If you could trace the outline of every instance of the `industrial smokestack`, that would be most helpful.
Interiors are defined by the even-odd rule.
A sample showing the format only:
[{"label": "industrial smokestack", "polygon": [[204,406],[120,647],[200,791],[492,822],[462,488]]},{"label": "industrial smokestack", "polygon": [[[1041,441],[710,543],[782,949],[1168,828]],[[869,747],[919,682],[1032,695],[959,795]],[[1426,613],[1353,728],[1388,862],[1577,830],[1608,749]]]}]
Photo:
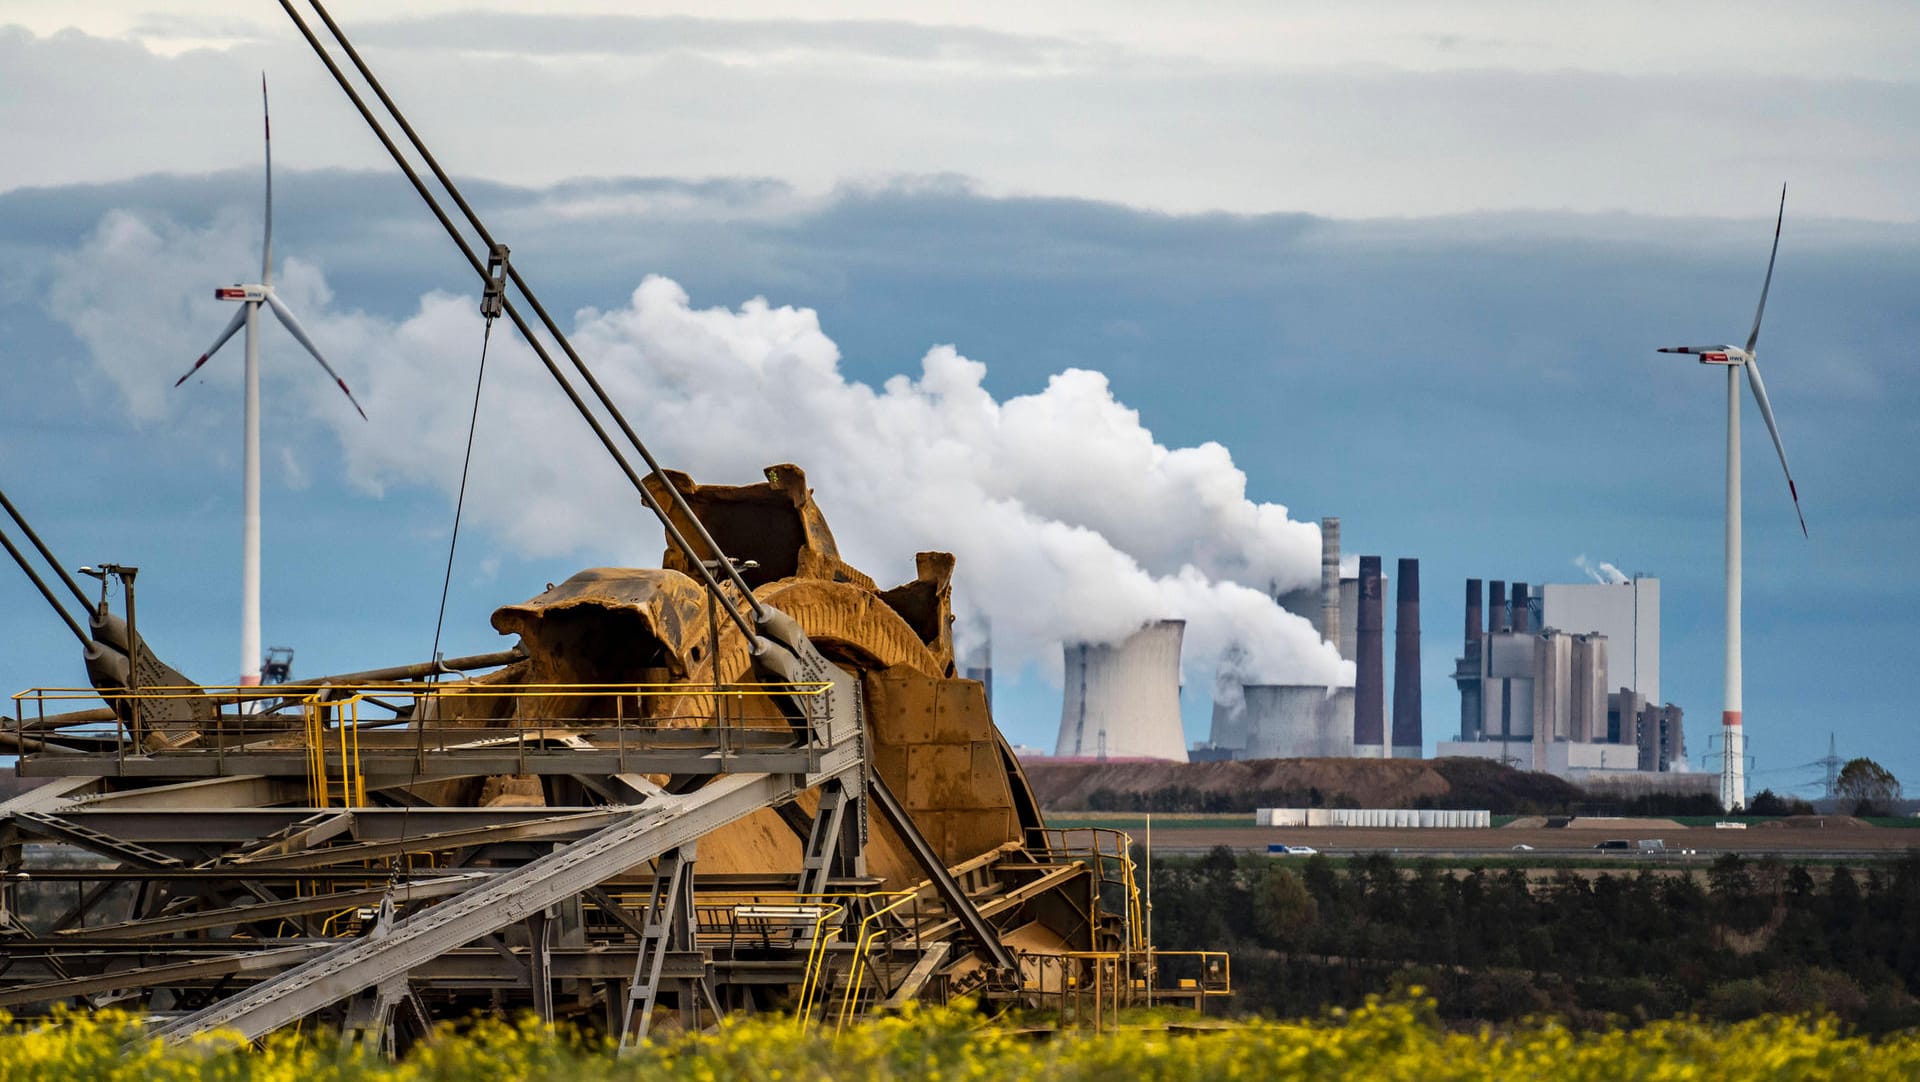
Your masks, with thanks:
[{"label": "industrial smokestack", "polygon": [[1489,634],[1511,631],[1511,626],[1509,618],[1505,582],[1501,580],[1492,580],[1489,585],[1489,607],[1487,615],[1487,626]]},{"label": "industrial smokestack", "polygon": [[1187,756],[1180,711],[1180,659],[1184,620],[1163,620],[1148,624],[1118,645],[1065,643],[1063,710],[1055,754],[1064,757],[1119,758],[1151,758],[1185,762]]},{"label": "industrial smokestack", "polygon": [[1419,560],[1412,558],[1401,558],[1398,562],[1396,621],[1396,645],[1392,724],[1392,758],[1422,758],[1423,740],[1420,665]]},{"label": "industrial smokestack", "polygon": [[992,708],[993,684],[991,625],[989,623],[980,644],[972,651],[961,668],[963,678],[982,683],[990,714]]},{"label": "industrial smokestack", "polygon": [[1460,741],[1474,741],[1480,739],[1484,715],[1481,658],[1484,649],[1483,598],[1482,580],[1468,578],[1466,585],[1463,656],[1456,661],[1454,679],[1461,697]]},{"label": "industrial smokestack", "polygon": [[1321,634],[1324,641],[1335,644],[1337,650],[1341,638],[1340,585],[1340,519],[1336,517],[1323,517],[1321,521],[1322,546],[1321,613]]},{"label": "industrial smokestack", "polygon": [[1530,629],[1528,583],[1515,581],[1512,585],[1511,608],[1511,629],[1517,633],[1527,633]]},{"label": "industrial smokestack", "polygon": [[1477,579],[1467,579],[1466,585],[1464,631],[1464,652],[1469,658],[1477,656],[1477,649],[1484,634],[1483,613],[1483,588],[1482,581]]},{"label": "industrial smokestack", "polygon": [[1383,634],[1383,605],[1380,556],[1362,556],[1359,561],[1354,736],[1354,755],[1363,758],[1381,758],[1386,756],[1384,702]]}]

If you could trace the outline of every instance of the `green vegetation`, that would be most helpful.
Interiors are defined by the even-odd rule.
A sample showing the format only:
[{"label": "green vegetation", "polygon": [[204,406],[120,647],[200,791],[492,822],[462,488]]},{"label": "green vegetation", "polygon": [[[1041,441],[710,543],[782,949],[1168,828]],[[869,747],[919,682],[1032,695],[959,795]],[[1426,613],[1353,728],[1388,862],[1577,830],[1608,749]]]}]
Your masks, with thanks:
[{"label": "green vegetation", "polygon": [[1901,796],[1901,785],[1894,775],[1870,758],[1855,758],[1844,764],[1835,779],[1833,792],[1845,803],[1853,805],[1853,815],[1868,816],[1886,813]]},{"label": "green vegetation", "polygon": [[1154,870],[1155,937],[1164,949],[1232,950],[1238,1008],[1297,1015],[1414,983],[1428,988],[1445,1020],[1502,1022],[1548,1012],[1583,1027],[1604,1025],[1614,1015],[1638,1022],[1693,1013],[1731,1022],[1769,1012],[1830,1011],[1847,1023],[1877,1034],[1920,1025],[1920,849],[1860,872],[1841,866],[1825,876],[1803,865],[1723,855],[1700,873],[1673,869],[1531,876],[1519,866],[1446,871],[1425,860],[1406,865],[1380,854],[1340,864],[1318,856],[1299,861],[1238,856],[1223,848],[1197,859],[1157,858]]},{"label": "green vegetation", "polygon": [[141,1037],[132,1019],[111,1012],[29,1028],[0,1026],[0,1076],[12,1082],[86,1080],[196,1082],[530,1082],[534,1080],[845,1082],[999,1080],[1014,1082],[1106,1082],[1113,1079],[1228,1082],[1372,1079],[1474,1082],[1523,1078],[1567,1080],[1790,1079],[1805,1082],[1890,1082],[1920,1076],[1920,1036],[1874,1041],[1843,1034],[1832,1022],[1768,1016],[1726,1026],[1690,1021],[1658,1023],[1641,1029],[1571,1032],[1549,1021],[1475,1032],[1450,1031],[1439,1023],[1432,1003],[1414,993],[1308,1022],[1248,1022],[1198,1034],[1139,1028],[1035,1042],[963,1008],[916,1011],[862,1024],[842,1033],[802,1029],[784,1018],[736,1017],[713,1033],[669,1038],[622,1059],[563,1030],[486,1019],[459,1033],[446,1029],[393,1064],[316,1040],[283,1035],[257,1050],[234,1037],[216,1036],[185,1048],[164,1048]]}]

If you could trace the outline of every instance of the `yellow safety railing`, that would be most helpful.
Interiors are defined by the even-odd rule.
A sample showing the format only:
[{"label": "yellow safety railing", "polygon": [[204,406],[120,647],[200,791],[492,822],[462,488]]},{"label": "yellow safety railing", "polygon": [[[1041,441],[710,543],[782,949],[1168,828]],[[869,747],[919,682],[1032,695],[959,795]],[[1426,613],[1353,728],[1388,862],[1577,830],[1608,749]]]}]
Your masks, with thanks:
[{"label": "yellow safety railing", "polygon": [[[1063,968],[1060,996],[1060,1019],[1063,1026],[1070,1020],[1076,1025],[1083,1025],[1087,1016],[1085,1000],[1091,990],[1093,1027],[1096,1033],[1104,1031],[1109,1024],[1118,1026],[1118,1012],[1122,1004],[1123,992],[1122,975],[1129,953],[1120,951],[1071,951],[1058,954]],[[1074,962],[1090,964],[1092,980],[1084,983],[1067,968]]]},{"label": "yellow safety railing", "polygon": [[1170,991],[1188,993],[1198,991],[1202,998],[1227,997],[1233,996],[1230,953],[1224,951],[1188,950],[1153,950],[1149,952],[1149,977],[1158,973],[1158,961],[1163,958],[1198,958],[1200,976],[1194,979],[1194,989],[1170,988],[1159,988],[1160,993]]},{"label": "yellow safety railing", "polygon": [[1132,838],[1127,832],[1107,827],[1044,827],[1034,830],[1042,847],[1054,858],[1077,859],[1087,861],[1096,878],[1102,885],[1113,884],[1122,889],[1121,916],[1125,928],[1124,941],[1126,952],[1137,953],[1147,949],[1142,892],[1132,854]]},{"label": "yellow safety railing", "polygon": [[341,803],[348,808],[366,806],[364,775],[361,769],[359,739],[359,696],[343,700],[322,701],[316,697],[303,700],[306,739],[305,745],[311,806],[322,809],[331,807],[332,785],[326,771],[326,741],[329,709],[341,711],[338,724],[334,729],[342,773],[341,786]]},{"label": "yellow safety railing", "polygon": [[814,924],[801,991],[796,1011],[803,1030],[809,1026],[812,1012],[819,998],[827,944],[840,932],[838,927],[826,927],[828,922],[838,917],[845,910],[842,906],[826,904]]},{"label": "yellow safety railing", "polygon": [[[13,736],[26,758],[101,754],[38,746],[44,737],[84,738],[120,758],[129,752],[215,758],[278,747],[275,743],[303,731],[311,779],[326,773],[325,730],[333,727],[345,782],[342,803],[365,803],[359,760],[370,751],[461,755],[554,750],[577,741],[622,756],[662,750],[728,756],[745,752],[821,746],[827,683],[743,683],[501,684],[450,681],[328,686],[247,686],[151,687],[129,692],[80,687],[38,687],[14,694]],[[166,746],[139,746],[147,734],[122,721],[120,715],[151,716],[161,711],[136,709],[137,704],[185,701],[199,703],[195,722],[175,724],[198,735]],[[797,726],[777,707],[749,710],[749,704],[777,698],[798,705],[803,723]],[[108,710],[67,710],[68,705],[88,700],[107,703]],[[362,707],[379,708],[392,716],[365,716]],[[459,707],[480,699],[480,711]],[[532,710],[519,706],[525,700],[540,700]]]},{"label": "yellow safety railing", "polygon": [[859,925],[855,951],[851,962],[836,1033],[850,1022],[858,1008],[858,997],[868,964],[873,942],[881,930],[875,926],[880,919],[919,897],[916,889],[894,892],[876,892],[863,896],[870,898],[894,897],[893,901],[882,907],[871,911]]},{"label": "yellow safety railing", "polygon": [[[850,907],[860,903],[886,902],[868,913],[857,928],[841,1003],[835,1018],[837,1033],[858,1011],[858,996],[865,985],[873,951],[883,932],[878,922],[920,897],[918,890],[809,893],[746,890],[697,893],[694,906],[696,911],[737,910],[741,904],[819,906],[821,911],[812,919],[806,964],[795,1013],[803,1029],[809,1028],[825,1003],[827,995],[825,977],[830,946],[843,932],[835,923]],[[644,909],[649,893],[638,891],[612,892],[611,899],[627,908]],[[709,924],[696,926],[696,933],[711,942],[715,937],[738,936],[738,929],[717,930]]]}]

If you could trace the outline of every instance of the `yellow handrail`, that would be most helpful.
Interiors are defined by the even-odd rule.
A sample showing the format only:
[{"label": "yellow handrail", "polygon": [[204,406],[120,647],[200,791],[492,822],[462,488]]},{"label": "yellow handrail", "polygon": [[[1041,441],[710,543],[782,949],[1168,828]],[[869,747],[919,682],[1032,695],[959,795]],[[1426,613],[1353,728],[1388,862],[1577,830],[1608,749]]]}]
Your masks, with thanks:
[{"label": "yellow handrail", "polygon": [[828,941],[840,933],[837,927],[823,931],[823,926],[844,911],[843,906],[828,904],[822,907],[822,912],[814,924],[801,991],[796,1011],[803,1033],[811,1021],[811,1013],[820,988],[820,976],[824,969],[825,951]]},{"label": "yellow handrail", "polygon": [[868,914],[861,922],[839,1020],[836,1026],[836,1033],[849,1022],[857,1005],[857,998],[864,976],[873,940],[879,933],[877,928],[869,932],[869,925],[917,897],[915,889],[896,892],[876,892],[868,896],[878,897],[895,896],[895,901]]}]

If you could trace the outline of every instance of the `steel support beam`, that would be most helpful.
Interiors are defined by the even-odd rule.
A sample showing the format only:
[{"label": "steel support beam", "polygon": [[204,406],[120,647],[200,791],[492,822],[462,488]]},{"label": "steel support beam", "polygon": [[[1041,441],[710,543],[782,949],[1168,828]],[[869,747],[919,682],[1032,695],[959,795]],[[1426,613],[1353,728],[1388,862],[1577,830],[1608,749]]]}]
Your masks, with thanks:
[{"label": "steel support beam", "polygon": [[1011,953],[1001,941],[997,931],[981,914],[914,823],[911,816],[886,785],[878,773],[869,778],[868,792],[889,823],[904,840],[928,876],[941,900],[971,938],[975,940],[994,968],[1007,972],[1017,971],[1017,965]]},{"label": "steel support beam", "polygon": [[[621,1026],[618,1049],[622,1055],[634,1051],[646,1038],[663,980],[662,972],[668,952],[691,950],[694,939],[692,873],[696,846],[690,842],[662,856],[657,865],[655,884],[650,894],[645,926],[631,979]],[[699,1008],[689,1001],[695,994],[686,981],[679,981],[680,1009],[684,1015]]]},{"label": "steel support beam", "polygon": [[[215,1029],[233,1029],[252,1040],[379,982],[404,974],[435,956],[496,931],[716,829],[780,801],[820,780],[767,775],[728,775],[660,807],[628,813],[600,831],[434,907],[399,920],[380,941],[358,940],[224,1001],[161,1026],[153,1033],[172,1043]],[[830,754],[852,759],[836,764],[836,773],[858,763],[858,749],[836,749]]]}]

